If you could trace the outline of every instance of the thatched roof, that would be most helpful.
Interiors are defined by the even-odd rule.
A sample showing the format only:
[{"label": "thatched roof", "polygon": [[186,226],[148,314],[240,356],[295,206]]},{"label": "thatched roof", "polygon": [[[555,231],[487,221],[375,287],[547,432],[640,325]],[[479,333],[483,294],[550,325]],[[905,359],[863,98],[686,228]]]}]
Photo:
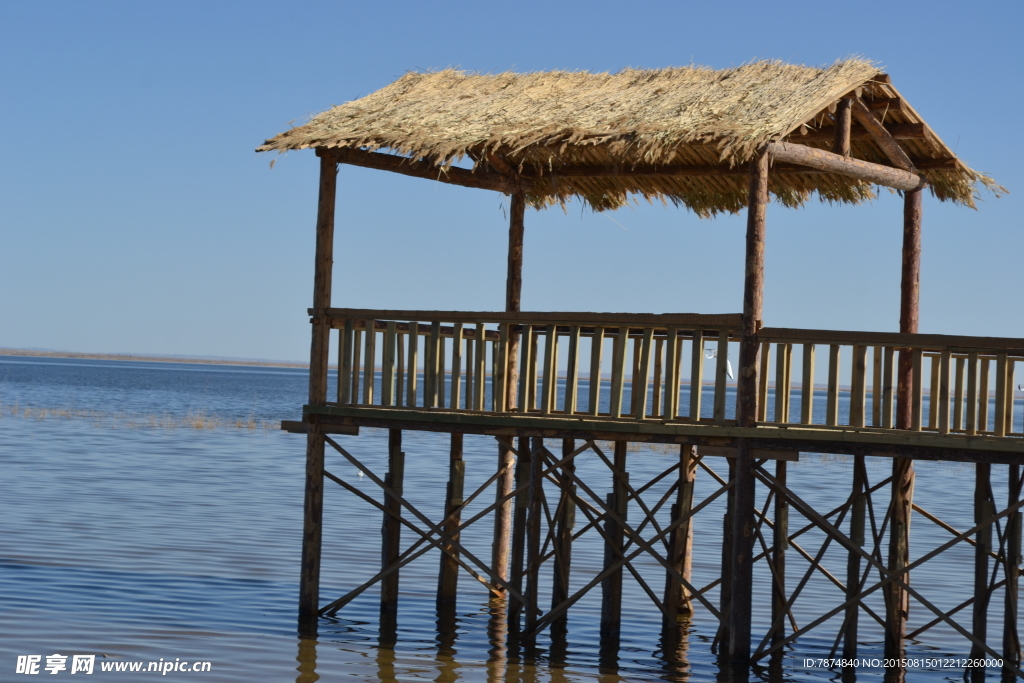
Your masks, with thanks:
[{"label": "thatched roof", "polygon": [[[702,215],[741,210],[746,204],[746,177],[738,170],[762,144],[783,139],[831,150],[832,113],[838,100],[856,90],[897,137],[938,198],[973,206],[978,183],[1000,190],[991,179],[959,162],[951,151],[904,100],[873,61],[849,58],[822,69],[764,61],[724,70],[696,67],[649,70],[626,69],[617,73],[553,72],[483,75],[452,70],[408,74],[379,91],[313,116],[309,122],[269,139],[258,151],[322,148],[380,150],[444,168],[473,161],[476,169],[534,178],[528,197],[536,207],[578,196],[599,210],[623,206],[633,194],[683,205]],[[816,191],[824,200],[856,203],[874,197],[872,185],[852,178],[800,168],[771,174],[770,190],[785,205],[798,206]],[[888,165],[884,152],[866,135],[853,135],[852,157]]]}]

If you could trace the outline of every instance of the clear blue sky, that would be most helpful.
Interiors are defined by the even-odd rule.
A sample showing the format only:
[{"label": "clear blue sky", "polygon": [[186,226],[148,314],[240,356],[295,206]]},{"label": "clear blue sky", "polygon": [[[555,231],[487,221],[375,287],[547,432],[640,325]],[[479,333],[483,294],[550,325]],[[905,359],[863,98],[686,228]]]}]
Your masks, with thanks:
[{"label": "clear blue sky", "polygon": [[[920,331],[1024,336],[1023,148],[1018,122],[1023,104],[1022,3],[548,2],[505,3],[7,2],[0,4],[0,121],[7,138],[0,162],[0,346],[66,350],[302,359],[308,354],[317,163],[312,152],[290,153],[269,169],[270,156],[252,152],[264,139],[328,107],[365,95],[412,70],[456,66],[477,71],[572,69],[599,71],[698,63],[721,68],[764,57],[819,66],[856,53],[883,63],[898,89],[967,163],[996,177],[1012,194],[997,200],[987,195],[978,212],[926,198]],[[703,221],[684,211],[643,204],[611,214],[592,214],[579,206],[527,214],[523,306],[529,310],[739,312],[741,305],[744,217]],[[503,307],[507,221],[503,196],[344,166],[340,172],[334,302],[341,306],[498,310]],[[897,327],[902,202],[885,195],[869,206],[769,209],[765,311],[768,325],[894,331]]]}]

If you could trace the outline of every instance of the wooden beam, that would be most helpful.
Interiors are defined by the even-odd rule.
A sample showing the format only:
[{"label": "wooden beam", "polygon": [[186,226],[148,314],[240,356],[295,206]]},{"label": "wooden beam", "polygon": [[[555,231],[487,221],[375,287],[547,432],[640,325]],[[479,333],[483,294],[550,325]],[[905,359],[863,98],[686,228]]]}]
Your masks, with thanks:
[{"label": "wooden beam", "polygon": [[491,190],[509,194],[518,189],[515,182],[508,176],[481,170],[474,171],[454,166],[444,169],[429,163],[391,154],[344,148],[318,148],[318,153],[332,158],[337,162],[367,168],[389,171],[413,177],[418,177],[470,188]]},{"label": "wooden beam", "polygon": [[870,100],[865,100],[865,103],[869,109],[876,111],[892,111],[903,112],[903,102],[901,98],[875,98]]},{"label": "wooden beam", "polygon": [[[834,142],[837,129],[836,126],[823,126],[819,128],[804,128],[804,132],[795,132],[790,134],[791,141],[800,143],[821,142]],[[884,126],[885,130],[895,139],[919,140],[928,138],[925,127],[923,123],[908,123],[894,124],[890,123]],[[850,129],[850,141],[864,141],[873,139],[868,129],[859,125],[852,125]],[[837,106],[837,116],[840,110]]]},{"label": "wooden beam", "polygon": [[922,187],[927,183],[924,179],[914,173],[857,159],[844,157],[833,153],[803,145],[781,142],[768,145],[768,150],[774,160],[798,164],[826,172],[838,174],[906,191],[914,190]]},{"label": "wooden beam", "polygon": [[872,139],[882,150],[893,164],[895,166],[909,172],[915,172],[915,168],[909,157],[870,109],[859,99],[854,99],[852,103],[852,114],[857,120],[869,133]]},{"label": "wooden beam", "polygon": [[833,128],[833,153],[845,157],[850,156],[851,150],[851,107],[853,102],[853,98],[842,98],[838,103],[836,111],[834,115],[835,125]]}]

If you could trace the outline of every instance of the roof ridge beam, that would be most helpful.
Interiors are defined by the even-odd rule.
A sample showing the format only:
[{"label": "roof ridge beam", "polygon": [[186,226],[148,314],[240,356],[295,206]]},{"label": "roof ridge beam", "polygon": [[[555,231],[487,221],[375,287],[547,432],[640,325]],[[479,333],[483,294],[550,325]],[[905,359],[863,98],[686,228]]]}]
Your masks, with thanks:
[{"label": "roof ridge beam", "polygon": [[861,99],[857,98],[852,100],[852,112],[855,119],[867,130],[869,134],[895,166],[909,172],[914,172],[916,169],[907,154],[899,145],[882,123],[864,103]]},{"label": "roof ridge beam", "polygon": [[778,142],[767,145],[773,160],[797,164],[825,172],[838,174],[906,191],[914,190],[924,186],[926,182],[922,177],[908,171],[835,154],[831,152],[793,143]]}]

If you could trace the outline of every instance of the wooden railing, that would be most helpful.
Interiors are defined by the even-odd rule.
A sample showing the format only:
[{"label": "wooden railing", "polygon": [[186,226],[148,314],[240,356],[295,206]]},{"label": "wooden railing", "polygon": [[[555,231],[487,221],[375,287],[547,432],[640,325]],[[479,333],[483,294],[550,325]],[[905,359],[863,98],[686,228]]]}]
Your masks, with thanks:
[{"label": "wooden railing", "polygon": [[[337,330],[336,405],[583,417],[735,426],[736,394],[731,371],[737,357],[741,315],[548,313],[503,313],[330,309],[329,324]],[[1024,437],[1020,416],[1015,419],[1014,382],[1016,364],[1024,361],[1024,339],[763,328],[759,333],[762,349],[759,373],[759,425],[887,431],[896,427],[896,370],[901,350],[913,358],[912,430],[950,434]]]}]

